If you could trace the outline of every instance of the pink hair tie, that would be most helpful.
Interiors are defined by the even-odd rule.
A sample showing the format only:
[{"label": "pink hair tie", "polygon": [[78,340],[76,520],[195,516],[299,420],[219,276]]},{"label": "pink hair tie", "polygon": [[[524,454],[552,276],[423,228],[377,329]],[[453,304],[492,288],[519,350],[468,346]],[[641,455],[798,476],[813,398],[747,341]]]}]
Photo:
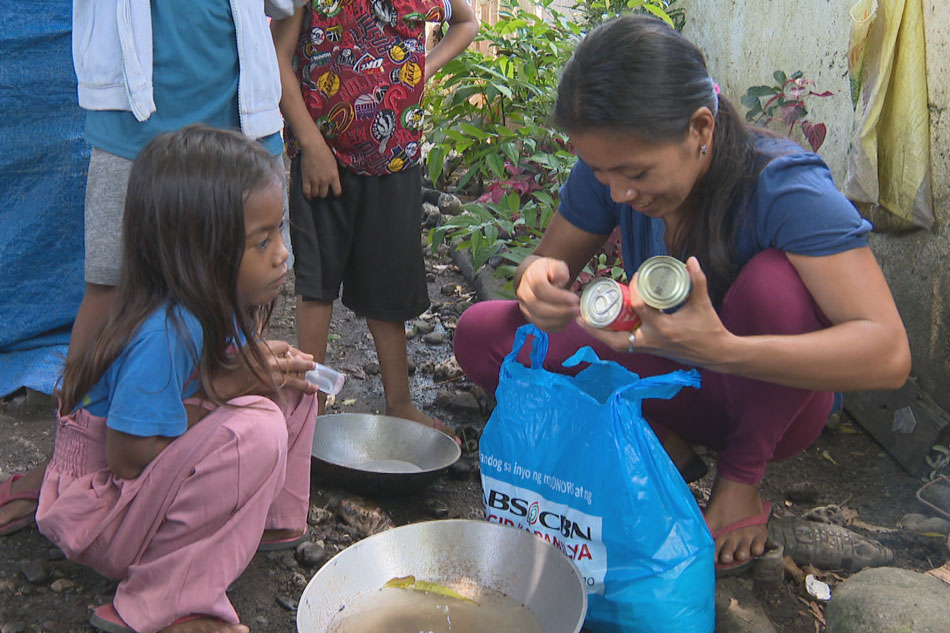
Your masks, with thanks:
[{"label": "pink hair tie", "polygon": [[714,81],[713,82],[713,86],[715,93],[717,96],[720,95],[720,88],[718,84]]}]

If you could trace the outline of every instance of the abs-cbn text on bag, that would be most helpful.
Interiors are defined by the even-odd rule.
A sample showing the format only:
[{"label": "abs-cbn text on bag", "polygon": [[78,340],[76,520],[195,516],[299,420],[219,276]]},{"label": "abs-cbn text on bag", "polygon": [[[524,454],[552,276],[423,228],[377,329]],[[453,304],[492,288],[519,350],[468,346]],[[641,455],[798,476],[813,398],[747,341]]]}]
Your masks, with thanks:
[{"label": "abs-cbn text on bag", "polygon": [[589,593],[602,593],[607,564],[606,550],[602,538],[602,517],[590,515],[559,503],[553,502],[530,490],[522,488],[483,475],[483,501],[487,520],[522,529],[555,546],[572,559],[583,576]]}]

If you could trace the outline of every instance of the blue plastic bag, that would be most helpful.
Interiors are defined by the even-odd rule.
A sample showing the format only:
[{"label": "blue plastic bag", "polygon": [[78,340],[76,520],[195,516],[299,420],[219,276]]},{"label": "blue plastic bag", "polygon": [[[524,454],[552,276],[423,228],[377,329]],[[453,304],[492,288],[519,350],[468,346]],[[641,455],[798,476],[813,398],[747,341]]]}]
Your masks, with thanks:
[{"label": "blue plastic bag", "polygon": [[[715,626],[714,543],[690,491],[642,415],[641,400],[649,398],[672,398],[683,386],[698,387],[700,378],[696,371],[681,371],[642,379],[615,362],[600,360],[592,349],[585,346],[564,363],[565,368],[584,362],[591,365],[573,377],[550,372],[542,368],[548,345],[547,335],[529,324],[518,329],[512,351],[502,364],[496,396],[497,405],[480,439],[480,457],[485,510],[489,520],[520,527],[555,545],[573,560],[588,584],[588,613],[584,627],[596,633],[669,633],[713,633]],[[515,359],[529,334],[533,336],[530,368]]]}]

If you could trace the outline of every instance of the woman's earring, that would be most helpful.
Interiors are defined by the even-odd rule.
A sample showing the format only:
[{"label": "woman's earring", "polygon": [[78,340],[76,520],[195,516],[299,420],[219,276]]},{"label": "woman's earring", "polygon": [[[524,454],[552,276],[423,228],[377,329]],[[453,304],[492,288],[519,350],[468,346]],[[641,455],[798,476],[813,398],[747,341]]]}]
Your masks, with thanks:
[{"label": "woman's earring", "polygon": [[706,144],[702,144],[700,149],[701,155],[706,155],[708,152],[708,148]]}]

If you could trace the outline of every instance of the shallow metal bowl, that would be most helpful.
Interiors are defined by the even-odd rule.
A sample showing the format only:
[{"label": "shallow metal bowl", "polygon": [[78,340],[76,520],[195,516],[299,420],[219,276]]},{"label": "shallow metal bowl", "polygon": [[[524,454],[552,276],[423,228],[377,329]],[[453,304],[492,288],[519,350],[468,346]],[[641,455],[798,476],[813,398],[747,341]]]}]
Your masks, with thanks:
[{"label": "shallow metal bowl", "polygon": [[576,633],[581,630],[587,608],[587,598],[583,579],[575,566],[561,551],[520,529],[478,520],[439,520],[412,524],[382,532],[355,543],[336,555],[313,576],[302,594],[297,611],[297,628],[299,633],[325,633],[330,623],[340,610],[360,594],[378,590],[391,578],[412,575],[418,579],[438,583],[469,596],[474,586],[500,592],[528,607],[547,633]]},{"label": "shallow metal bowl", "polygon": [[431,483],[460,458],[461,450],[453,439],[433,428],[408,420],[391,416],[356,413],[343,413],[317,417],[311,461],[314,474],[335,484],[366,495],[389,496],[413,493]]}]

